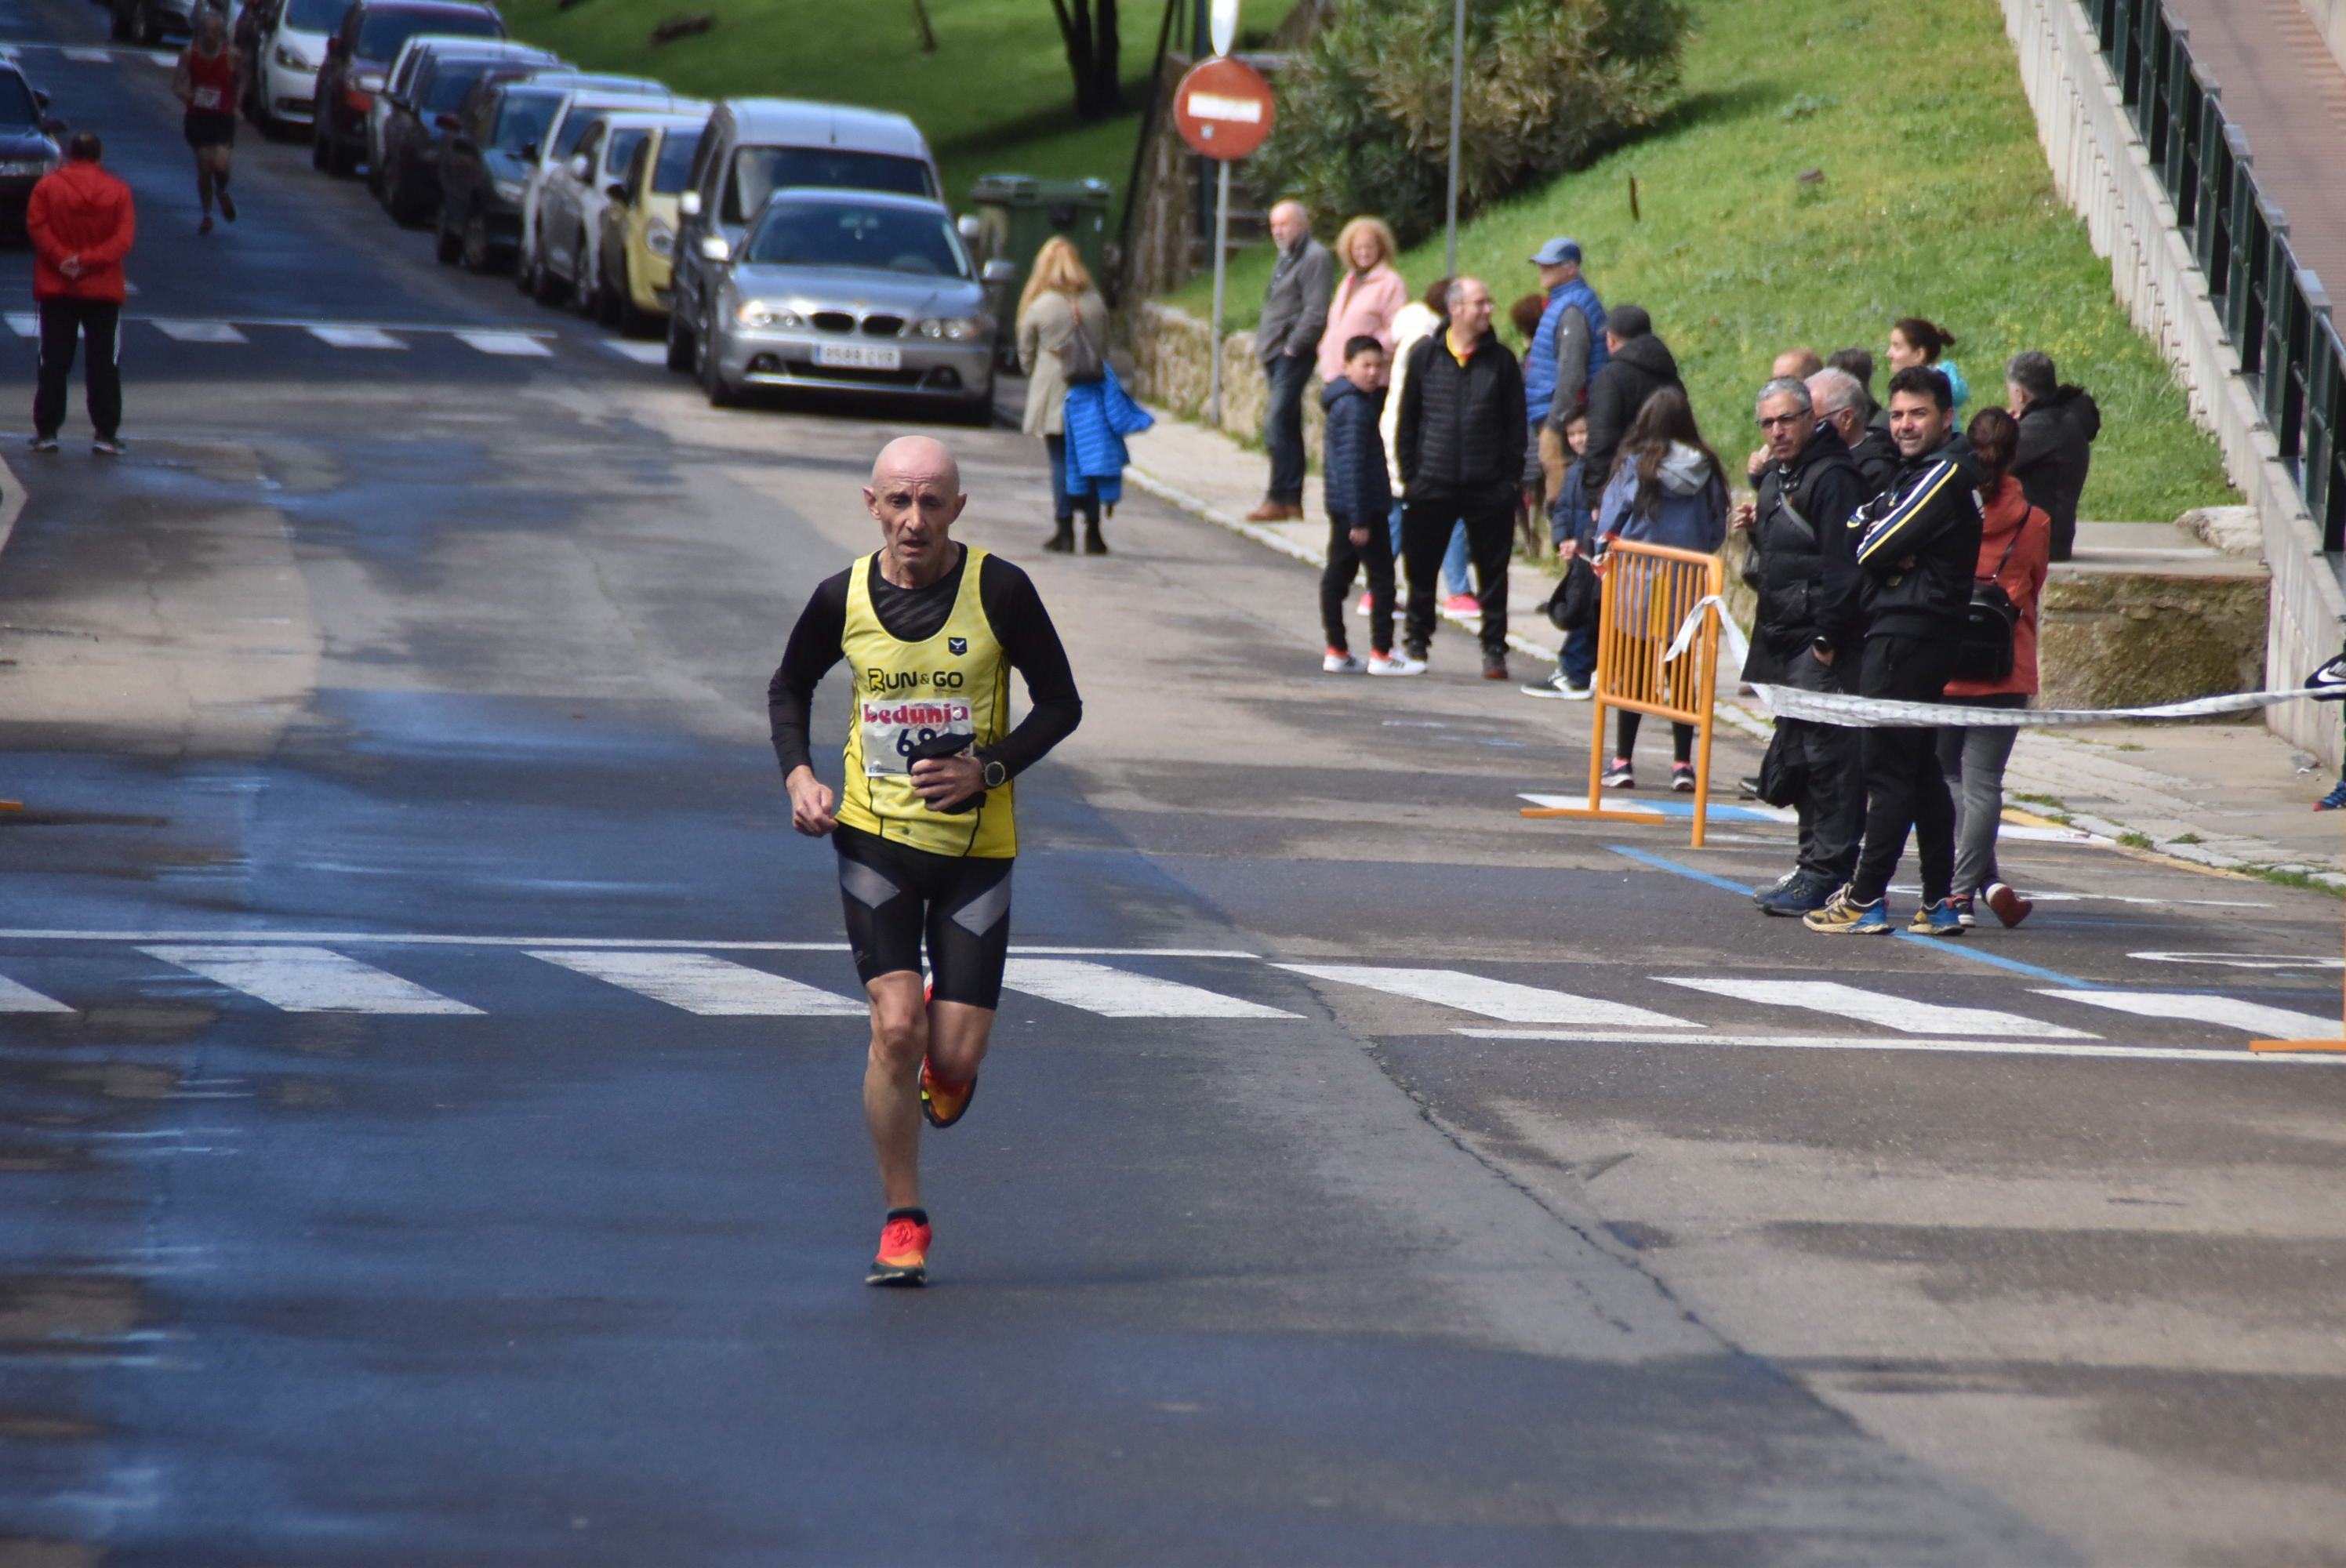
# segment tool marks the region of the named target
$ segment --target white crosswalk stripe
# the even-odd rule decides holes
[[[1317,979],[1352,984],[1431,1003],[1509,1023],[1695,1028],[1690,1022],[1627,1004],[1487,978],[1453,970],[1285,963],[1276,966]]]
[[[184,321],[156,319],[150,324],[176,341],[211,343],[247,343],[250,340],[234,325],[222,321]]]
[[[1655,977],[1662,983],[1740,1001],[1814,1011],[1914,1034],[1963,1035],[2005,1038],[2092,1040],[2097,1035],[1995,1010],[1936,1005],[1831,982]]]
[[[665,366],[667,350],[664,342],[653,341],[648,342],[617,339],[601,340],[602,346],[609,351],[647,366]]]
[[[19,338],[36,339],[40,335],[39,320],[36,313],[26,312],[8,312],[4,315],[7,325]]]
[[[535,337],[518,332],[484,331],[456,331],[454,336],[482,353],[493,355],[520,357],[551,357],[552,351]]]
[[[72,1013],[76,1009],[0,974],[0,1013]]]
[[[2335,1039],[2346,1037],[2346,1021],[2336,1015],[2325,1017],[2218,995],[2106,990],[2039,989],[2035,993],[2144,1017],[2184,1020],[2243,1030],[2262,1037],[2284,1039]]]
[[[154,944],[139,951],[288,1012],[401,1014],[478,1015],[481,1011],[331,950],[321,947],[231,944]]]
[[[1158,1018],[1293,1019],[1300,1015],[1198,987],[1080,960],[1011,958],[1006,964],[1005,985],[1009,989],[1111,1018]]]
[[[311,325],[303,329],[311,336],[330,346],[348,349],[403,350],[408,346],[404,341],[377,328],[360,326]]]
[[[862,1016],[869,1004],[767,972],[695,952],[531,949],[530,956],[631,991],[689,1013],[705,1016]]]

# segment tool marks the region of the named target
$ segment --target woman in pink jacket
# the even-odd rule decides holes
[[[1995,581],[2018,612],[2013,629],[2013,661],[2009,674],[2000,680],[1950,680],[1943,690],[1946,702],[1964,706],[2024,708],[2039,687],[2037,654],[2040,599],[2048,571],[2051,529],[2046,513],[2029,504],[2010,470],[2017,451],[2018,425],[2005,411],[1990,407],[1974,417],[1965,432],[1983,477],[1978,494],[1984,525],[1975,581]],[[2018,731],[2005,726],[1949,727],[1938,731],[1939,762],[1957,806],[1956,861],[1951,897],[1963,925],[1973,925],[1975,901],[1984,902],[2004,926],[2016,926],[2034,907],[2001,880],[1995,859],[2004,771]]]
[[[1392,232],[1380,219],[1359,216],[1346,224],[1340,233],[1334,253],[1348,269],[1335,289],[1327,323],[1317,349],[1317,370],[1323,385],[1343,374],[1343,346],[1355,336],[1375,337],[1384,348],[1389,367],[1394,347],[1392,321],[1409,300],[1407,287],[1392,264],[1398,247]]]

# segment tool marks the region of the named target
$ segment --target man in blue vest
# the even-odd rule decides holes
[[[1548,495],[1558,495],[1568,462],[1563,439],[1566,418],[1584,403],[1587,386],[1606,361],[1606,311],[1595,291],[1581,275],[1581,248],[1571,238],[1553,238],[1531,259],[1547,302],[1525,359],[1526,404]]]

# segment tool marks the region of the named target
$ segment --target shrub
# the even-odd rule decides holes
[[[1256,178],[1262,188],[1293,195],[1332,220],[1352,213],[1380,214],[1408,244],[1442,226],[1446,199],[1453,25],[1452,0],[1337,0],[1301,62],[1280,77],[1280,121],[1260,158]],[[1466,83],[1462,119],[1461,217],[1574,166],[1658,117],[1674,95],[1689,18],[1678,0],[1468,0]]]

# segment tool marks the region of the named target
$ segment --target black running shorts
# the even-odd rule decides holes
[[[924,942],[935,998],[992,1010],[998,1006],[1007,953],[1013,859],[950,856],[903,846],[842,824],[834,830],[846,926],[859,975],[867,983],[882,973],[922,971]]]
[[[192,148],[199,149],[232,146],[235,137],[236,117],[231,113],[189,109],[184,114],[183,133],[186,141]]]

